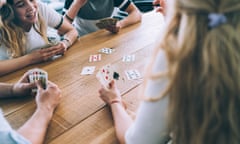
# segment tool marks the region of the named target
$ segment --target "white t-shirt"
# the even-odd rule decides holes
[[[61,23],[62,15],[61,15],[58,13],[56,11],[45,4],[40,2],[38,2],[39,13],[41,14],[45,22],[48,27],[52,27],[53,28],[57,26]],[[47,44],[46,43],[42,37],[42,36],[37,33],[33,27],[32,27],[29,32],[26,32],[27,40],[26,49],[28,54],[29,53],[32,51],[41,47],[43,47]],[[0,48],[0,60],[3,60],[10,59],[9,55],[7,51],[7,48],[3,45],[1,45]],[[47,32],[47,29],[46,30]]]
[[[159,144],[163,143],[166,139],[166,125],[167,127],[166,117],[168,102],[168,97],[164,97],[164,98],[156,102],[152,102],[144,101],[140,104],[135,121],[127,131],[125,137],[126,143],[129,144]],[[166,77],[165,79],[157,80],[148,80],[145,91],[145,96],[148,97],[154,97],[159,96],[159,95],[165,88],[168,81]],[[156,72],[165,71],[167,67],[166,57],[164,52],[161,49],[154,64],[152,72]]]

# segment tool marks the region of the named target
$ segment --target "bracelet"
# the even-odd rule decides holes
[[[118,103],[122,105],[124,108],[125,109],[127,109],[126,103],[121,100],[117,99],[113,100],[110,102],[110,106],[111,105],[115,103]]]
[[[74,19],[70,17],[65,13],[65,17],[71,22],[75,21],[74,20]]]
[[[69,48],[72,44],[70,40],[66,38],[65,38],[61,41],[63,41],[67,48],[66,47],[66,51],[68,47]]]

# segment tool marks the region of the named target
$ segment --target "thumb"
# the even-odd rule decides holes
[[[38,91],[41,90],[43,90],[42,86],[40,81],[37,81],[36,84]]]
[[[116,88],[115,81],[113,79],[109,84],[109,88],[111,89],[115,89]]]
[[[26,83],[23,85],[24,89],[31,89],[36,87],[36,83]]]

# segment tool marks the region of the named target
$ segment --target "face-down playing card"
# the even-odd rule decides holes
[[[108,27],[111,26],[116,25],[116,24],[118,20],[114,18],[108,17],[109,18],[104,18],[100,20],[98,20],[100,21],[96,23],[96,25],[99,29],[103,29]]]
[[[98,80],[99,80],[101,84],[107,88],[109,83],[114,79],[118,80],[120,76],[119,75],[117,72],[115,72],[110,64],[103,66],[98,72],[96,76]]]

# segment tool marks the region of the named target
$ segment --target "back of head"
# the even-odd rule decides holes
[[[179,144],[236,144],[240,143],[240,57],[240,5],[239,0],[174,0],[173,5],[169,5],[169,9],[173,6],[174,8],[171,14],[166,33],[162,42],[162,46],[165,50],[168,58],[170,83],[166,93],[170,95],[169,114],[169,129],[174,133],[173,142]],[[217,16],[214,18],[210,17],[213,15]]]

